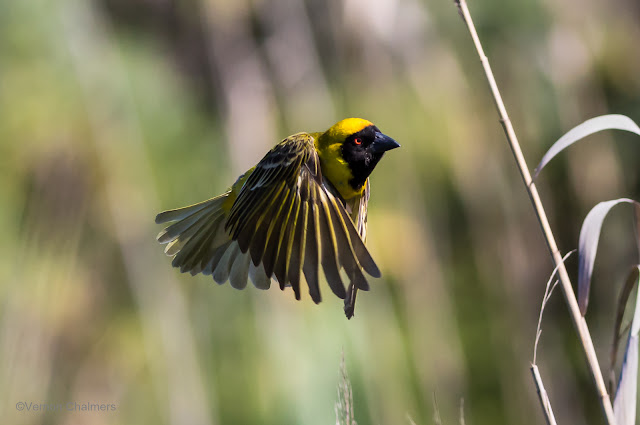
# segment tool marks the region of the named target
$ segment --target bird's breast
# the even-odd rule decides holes
[[[338,192],[342,198],[342,199],[346,201],[357,196],[361,196],[364,190],[364,185],[358,188],[354,188],[351,183],[353,175],[348,164],[343,160],[332,155],[330,159],[324,160],[321,157],[321,168],[324,178],[328,180]]]

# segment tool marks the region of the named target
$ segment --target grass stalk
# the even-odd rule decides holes
[[[547,282],[540,310],[534,345],[533,360],[530,368],[541,406],[546,421],[548,425],[556,425],[556,421],[548,395],[546,391],[536,362],[537,354],[537,349],[542,330],[542,319],[545,308],[552,295],[553,291],[559,282],[558,280],[553,281],[558,270],[558,266],[556,266]],[[575,250],[565,255],[562,260],[564,262]]]
[[[562,260],[562,256],[558,249],[545,212],[536,187],[532,179],[513,127],[500,94],[487,57],[484,52],[473,23],[465,0],[454,0],[469,31],[480,59],[507,139],[526,187],[555,266],[558,267],[558,274],[566,303],[576,330],[579,336],[607,423],[611,425],[615,425],[615,420],[612,406],[601,371],[586,321],[580,312],[575,294],[570,280]]]
[[[538,395],[545,418],[548,425],[556,425],[556,421],[552,410],[551,405],[539,372],[537,365],[532,364],[530,368],[536,387]]]

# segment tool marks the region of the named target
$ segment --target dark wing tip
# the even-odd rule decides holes
[[[372,277],[377,278],[381,278],[382,276],[381,272],[375,262],[373,262],[371,266],[365,269],[369,275],[370,274]]]
[[[155,218],[155,222],[156,224],[160,224],[165,222],[168,221],[163,218],[166,212],[162,212],[158,214],[157,214]]]
[[[352,282],[356,288],[357,288],[364,291],[369,291],[370,287],[368,282],[362,273],[358,269],[358,273],[353,277]]]

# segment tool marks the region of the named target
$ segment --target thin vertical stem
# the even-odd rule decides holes
[[[548,425],[556,425],[556,421],[551,406],[550,402],[542,381],[537,365],[532,364],[530,369],[535,383],[539,399],[546,421]]]
[[[573,322],[580,339],[603,410],[608,424],[612,425],[616,423],[614,418],[612,405],[604,382],[590,334],[584,317],[581,315],[573,288],[562,260],[562,256],[558,249],[545,212],[536,187],[533,182],[514,130],[505,108],[488,60],[483,50],[472,20],[465,0],[455,0],[471,36],[482,64],[506,136],[531,200],[554,263],[558,269],[558,273],[566,302]]]

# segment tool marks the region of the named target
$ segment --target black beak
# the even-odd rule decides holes
[[[380,132],[376,132],[374,142],[370,146],[372,153],[383,153],[390,150],[400,147],[400,146],[395,140],[388,136]]]

